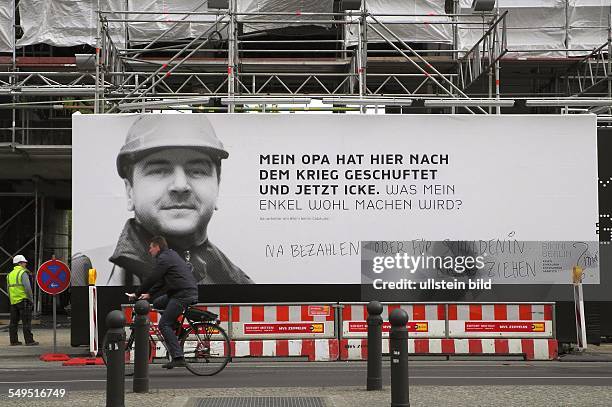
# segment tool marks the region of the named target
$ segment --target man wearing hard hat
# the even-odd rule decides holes
[[[19,321],[21,318],[23,334],[26,346],[34,346],[40,344],[34,340],[31,329],[31,325],[33,305],[33,296],[27,269],[27,259],[22,255],[16,255],[13,259],[14,268],[7,276],[7,285],[10,303],[10,323],[9,327],[10,343],[11,346],[22,345],[18,340],[18,333],[17,331]]]
[[[110,261],[115,264],[111,279],[118,283],[117,277],[123,274],[123,284],[132,285],[134,275],[142,282],[150,273],[154,265],[148,253],[148,243],[153,236],[160,235],[166,238],[170,247],[185,258],[193,267],[194,275],[199,284],[227,284],[236,283],[249,284],[254,283],[244,272],[230,261],[210,240],[208,234],[208,225],[216,209],[221,175],[221,161],[229,156],[206,117],[199,114],[186,119],[180,115],[141,115],[129,129],[126,140],[117,157],[117,172],[124,180],[126,190],[128,211],[134,211],[134,217],[126,222]]]

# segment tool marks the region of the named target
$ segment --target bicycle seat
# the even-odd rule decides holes
[[[208,322],[213,321],[217,321],[218,315],[209,311],[205,310],[201,310],[193,306],[189,306],[184,313],[185,317],[193,321]]]

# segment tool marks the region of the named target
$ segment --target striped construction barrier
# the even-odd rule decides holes
[[[527,360],[553,360],[558,358],[558,342],[553,339],[408,339],[408,353],[416,355],[473,356],[522,356]],[[343,339],[339,341],[340,347],[340,360],[367,360],[367,339]],[[383,354],[389,354],[389,340],[383,338]]]
[[[555,360],[558,356],[558,345],[556,340],[552,339],[408,339],[408,350],[411,355],[436,356],[521,356],[528,360]],[[367,360],[367,339],[343,339],[339,341],[334,339],[307,339],[303,340],[269,340],[231,341],[231,355],[236,358],[249,357],[306,357],[309,361],[362,360]],[[166,358],[165,348],[157,341],[153,358]],[[385,339],[383,343],[383,354],[389,354],[389,341]]]
[[[307,357],[309,361],[334,361],[339,359],[339,347],[337,339],[288,339],[286,340],[267,340],[233,341],[231,343],[233,357]]]
[[[408,329],[410,333],[409,346],[410,353],[420,355],[522,355],[528,360],[551,360],[557,357],[557,343],[554,339],[554,304],[469,304],[397,303],[383,305],[382,320],[387,320],[390,313],[396,308],[403,308],[409,315]],[[367,304],[363,303],[338,304],[283,304],[197,305],[198,308],[216,313],[231,340],[231,356],[236,357],[306,357],[310,360],[364,360],[367,356]],[[165,358],[167,350],[157,341],[152,352],[155,358]],[[132,320],[133,307],[127,306],[124,310],[128,323]],[[390,326],[386,321],[383,326],[383,337],[388,338]],[[160,316],[153,311],[149,316],[154,325]],[[383,351],[388,353],[388,339],[383,341]]]
[[[231,356],[235,358],[252,357],[305,357],[310,361],[334,361],[339,359],[339,347],[338,340],[334,339],[282,339],[280,340],[239,340],[230,342],[230,348]],[[152,359],[162,358],[166,359],[166,349],[159,341],[155,341],[155,345],[153,352]],[[219,349],[219,354],[224,354],[229,350],[225,349]],[[187,344],[185,351],[189,353],[189,347]],[[223,343],[219,342],[216,345],[223,346]],[[133,360],[133,355],[130,355],[130,360]]]
[[[553,304],[448,304],[448,337],[455,338],[553,338]]]
[[[98,327],[97,304],[97,288],[94,286],[88,286],[88,307],[89,329],[89,346],[90,354],[94,356],[98,354],[100,346],[98,336]]]
[[[305,304],[301,305],[197,305],[196,308],[216,313],[219,317],[221,324],[231,338],[231,357],[305,357],[313,361],[338,360],[338,341],[335,337],[335,307],[329,304]],[[152,349],[152,358],[166,358],[166,349],[155,336],[155,345]],[[127,323],[133,322],[133,306],[123,307]],[[148,315],[152,324],[157,324],[160,314],[153,311]],[[131,360],[134,355],[128,355]]]
[[[442,338],[446,337],[446,310],[444,304],[383,304],[383,311],[381,315],[383,319],[383,337],[389,337],[390,325],[388,321],[390,313],[397,308],[401,308],[407,312],[409,319],[407,326],[409,332],[411,336],[419,338]],[[367,304],[363,304],[341,304],[342,308],[342,338],[367,338]]]
[[[234,340],[270,339],[332,339],[336,338],[335,325],[336,321],[334,304],[306,304],[302,305],[237,305],[231,307],[231,325],[229,335]]]

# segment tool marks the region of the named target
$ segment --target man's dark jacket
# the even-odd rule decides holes
[[[137,296],[144,293],[150,293],[153,298],[162,293],[166,294],[171,298],[188,299],[197,300],[198,294],[197,287],[197,283],[188,264],[172,249],[162,249],[155,258],[156,264],[153,272],[144,281],[136,292]]]
[[[182,250],[171,245],[169,246],[181,254],[188,250],[190,254],[190,262],[193,266],[193,273],[198,284],[251,284],[255,283],[242,270],[231,262],[220,249],[207,240],[204,244]],[[127,271],[125,285],[132,285],[128,278],[135,274],[142,282],[148,277],[154,265],[151,257],[148,253],[148,243],[152,236],[134,219],[129,219],[126,224],[119,238],[114,253],[108,260]]]

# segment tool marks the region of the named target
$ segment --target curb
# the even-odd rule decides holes
[[[69,360],[63,362],[62,365],[65,366],[76,366],[97,365],[104,365],[104,360],[100,357],[86,357],[84,358],[78,357],[76,358],[72,358]]]

